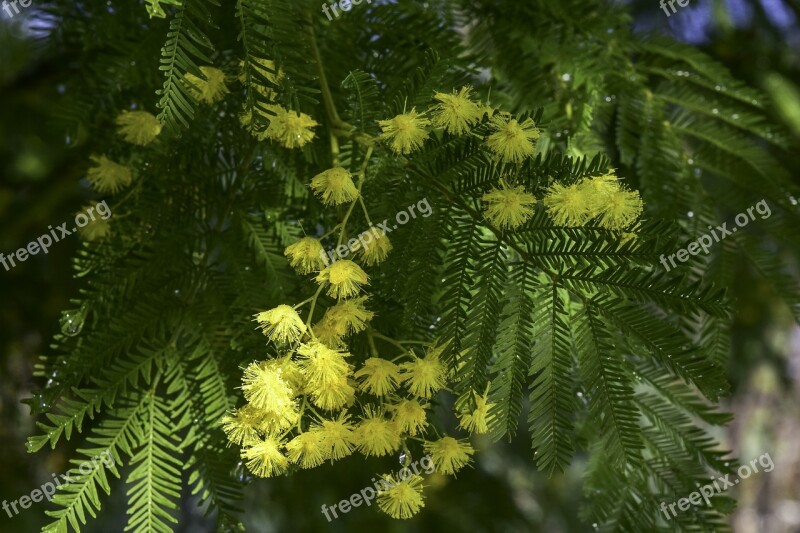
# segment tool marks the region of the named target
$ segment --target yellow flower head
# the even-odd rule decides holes
[[[366,295],[348,300],[343,300],[327,310],[321,322],[329,323],[331,330],[336,332],[339,337],[343,336],[349,333],[357,333],[366,329],[367,323],[374,317],[374,313],[366,309],[364,305],[368,298]]]
[[[402,371],[402,380],[407,382],[409,391],[414,395],[421,398],[430,398],[437,391],[444,387],[446,383],[446,367],[439,357],[439,350],[433,349],[428,352],[424,358],[419,358],[412,354],[413,360],[409,362],[402,363],[400,367]]]
[[[523,185],[509,186],[503,184],[500,188],[496,188],[482,196],[482,200],[487,203],[485,215],[493,225],[501,229],[513,229],[522,225],[530,218],[534,211],[533,206],[536,202],[535,196],[525,191]]]
[[[459,426],[472,433],[481,434],[487,433],[489,429],[487,424],[494,418],[489,413],[490,409],[496,404],[488,402],[488,398],[473,392],[476,406],[475,410],[462,412],[459,416],[460,422]]]
[[[400,435],[397,426],[390,421],[385,419],[382,411],[376,411],[367,407],[364,418],[360,421],[354,432],[354,439],[360,452],[367,456],[383,456],[393,452],[399,448],[400,444]]]
[[[334,167],[323,172],[315,176],[311,182],[311,187],[314,191],[322,200],[325,205],[338,205],[351,202],[359,197],[359,192],[354,183],[351,175],[349,171],[342,167]]]
[[[526,158],[532,156],[535,151],[534,141],[539,137],[540,133],[533,121],[529,118],[520,123],[515,119],[498,115],[491,118],[491,123],[497,131],[487,138],[487,146],[503,161],[507,162],[520,163]]]
[[[126,142],[142,146],[146,145],[153,141],[160,133],[162,129],[162,125],[156,117],[150,113],[145,111],[124,111],[115,119],[118,126],[118,132]]]
[[[255,407],[268,413],[272,413],[282,418],[289,418],[296,409],[296,404],[294,400],[295,392],[284,378],[281,371],[269,362],[252,362],[244,371],[242,388],[245,398]]]
[[[438,440],[424,443],[424,449],[431,457],[437,471],[446,475],[451,475],[470,463],[474,450],[467,439],[460,440],[447,436]]]
[[[355,389],[344,375],[334,381],[314,383],[310,383],[308,389],[311,395],[312,400],[315,406],[328,411],[340,409],[347,406],[352,405],[355,395]]]
[[[351,455],[355,447],[354,438],[354,427],[349,421],[349,416],[346,412],[342,412],[336,420],[322,420],[320,425],[314,426],[320,431],[322,438],[322,443],[325,455],[334,460],[338,460]]]
[[[79,234],[85,241],[90,242],[100,241],[107,237],[111,232],[111,226],[107,219],[97,218],[91,221],[85,226],[79,229]]]
[[[400,431],[407,433],[412,436],[414,436],[426,427],[428,423],[426,417],[425,407],[416,400],[403,399],[397,404],[388,407],[393,413],[393,420],[397,425]]]
[[[547,210],[548,214],[556,225],[570,227],[579,226],[585,223],[590,216],[591,208],[591,202],[584,189],[574,184],[569,186],[556,183],[549,188],[543,200],[543,203]]]
[[[321,243],[318,239],[311,237],[304,237],[290,245],[285,249],[284,253],[290,260],[290,265],[294,268],[301,274],[307,274],[312,272],[321,270],[325,264],[325,252]]]
[[[469,131],[471,127],[481,120],[484,112],[479,105],[470,99],[472,87],[462,87],[459,91],[449,94],[437,92],[433,98],[439,102],[433,109],[432,124],[438,128],[442,128],[449,133],[456,135],[460,135]]]
[[[296,426],[302,416],[299,406],[295,403],[290,410],[288,409],[279,414],[272,412],[258,409],[252,406],[256,414],[257,419],[259,423],[258,428],[263,434],[272,435],[279,434],[292,427]]]
[[[285,472],[288,466],[288,459],[281,452],[284,443],[272,436],[267,436],[262,440],[248,447],[243,448],[242,452],[242,456],[247,462],[247,467],[254,475],[266,478],[281,474]]]
[[[601,208],[612,195],[620,189],[619,183],[612,170],[604,175],[590,178],[585,178],[578,183],[577,187],[585,197],[589,205],[589,217],[594,217],[598,215]]]
[[[290,149],[302,147],[313,139],[315,135],[311,129],[319,124],[306,114],[284,109],[276,105],[276,116],[272,117],[269,125],[266,131],[259,138],[268,138],[277,141],[285,147]]]
[[[222,427],[228,438],[231,443],[239,445],[251,445],[257,442],[260,437],[260,422],[258,416],[258,411],[253,407],[248,404],[239,409],[235,409],[230,413],[222,417],[221,421]]]
[[[371,242],[366,244],[366,246],[361,248],[360,252],[365,264],[369,266],[374,266],[384,261],[393,247],[389,239],[383,230],[370,230],[373,238]]]
[[[287,343],[298,341],[306,331],[306,326],[295,309],[288,305],[284,304],[270,310],[261,312],[255,315],[255,319],[259,324],[264,334],[274,341]]]
[[[362,368],[355,373],[354,378],[361,380],[360,389],[376,396],[382,397],[394,391],[401,379],[399,367],[393,362],[375,357],[365,360]]]
[[[313,342],[299,346],[297,352],[299,359],[298,364],[306,379],[307,387],[312,389],[321,385],[341,385],[341,379],[350,375],[351,369],[345,358],[351,354],[331,349],[319,342]]]
[[[321,431],[312,428],[311,430],[300,434],[286,444],[286,448],[289,460],[305,469],[317,467],[324,462],[326,458],[325,448],[323,444],[323,436]]]
[[[380,138],[387,141],[391,141],[390,147],[396,154],[408,154],[416,150],[421,147],[429,135],[425,128],[430,125],[430,121],[414,109],[413,109],[407,113],[398,115],[391,119],[378,121],[383,133],[381,134]]]
[[[91,185],[98,193],[105,194],[115,194],[132,183],[132,173],[130,168],[115,162],[103,155],[104,156],[91,156],[91,159],[95,166],[91,167],[87,173],[87,178]]]
[[[638,191],[631,191],[620,188],[621,189],[613,193],[606,198],[604,203],[598,208],[599,214],[599,225],[607,229],[618,230],[626,229],[634,223],[642,213],[643,209],[643,203]]]
[[[184,78],[186,81],[190,94],[199,102],[208,104],[212,104],[223,99],[229,92],[225,82],[225,76],[224,72],[216,68],[208,66],[201,66],[200,70],[204,76],[204,78],[199,77],[192,74],[186,74]]]
[[[296,394],[299,394],[304,388],[306,380],[305,376],[297,363],[292,358],[292,354],[288,353],[280,357],[268,360],[265,364],[269,367],[277,370],[280,374],[282,378],[286,381]]]
[[[347,298],[355,296],[359,293],[361,286],[368,283],[368,276],[357,264],[352,261],[343,259],[335,262],[321,271],[316,278],[316,281],[321,284],[329,284],[327,295],[336,298]]]
[[[424,507],[423,486],[423,481],[421,476],[417,475],[412,475],[407,479],[398,481],[390,475],[385,475],[383,479],[385,490],[379,491],[377,499],[378,505],[383,512],[396,519],[408,519],[418,513],[420,509]]]
[[[248,64],[253,70],[250,72],[255,72],[266,79],[271,83],[278,86],[285,75],[283,70],[276,66],[272,60],[266,59],[256,58]],[[274,99],[275,93],[271,87],[262,84],[255,76],[251,76],[249,80],[249,85],[258,92],[270,100]],[[239,80],[243,83],[248,83],[247,74],[244,61],[240,61],[239,65],[241,70]]]
[[[313,326],[313,332],[317,339],[319,341],[330,348],[335,349],[345,349],[347,345],[343,338],[348,334],[344,324],[329,320],[327,314],[318,323]]]

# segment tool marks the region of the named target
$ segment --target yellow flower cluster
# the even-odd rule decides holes
[[[625,189],[620,183],[613,170],[599,177],[586,178],[575,184],[568,186],[554,184],[548,190],[543,200],[543,204],[554,223],[563,226],[571,227],[584,225],[593,219],[602,228],[621,231],[630,228],[637,220],[643,212],[643,203],[638,191]]]
[[[229,92],[226,85],[224,72],[216,68],[208,66],[202,66],[199,68],[203,76],[202,78],[191,74],[185,74],[184,79],[187,87],[191,95],[199,102],[207,104],[213,104],[223,99]]]

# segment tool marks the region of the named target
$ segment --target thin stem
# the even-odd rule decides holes
[[[311,324],[317,301],[320,294],[323,289],[323,285],[321,284],[313,296],[309,313],[306,323],[307,328],[311,333],[312,337],[314,337],[313,331],[311,329]]]

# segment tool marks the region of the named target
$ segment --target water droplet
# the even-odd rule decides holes
[[[690,218],[694,217],[694,215],[693,211],[689,211],[687,214],[688,217]]]
[[[63,312],[62,317],[60,321],[61,331],[64,335],[71,336],[75,336],[80,333],[84,325],[87,313],[87,309],[85,304],[80,308],[75,310],[71,310]]]
[[[712,114],[719,114],[719,110],[717,108],[713,108],[712,110]]]
[[[690,157],[687,161],[687,162],[689,165],[693,165],[694,164],[694,160],[691,158]]]
[[[738,120],[740,118],[739,114],[734,113],[731,118],[734,120]]]
[[[563,81],[568,82],[571,80],[571,74],[567,73],[566,73],[562,75],[561,78]]]

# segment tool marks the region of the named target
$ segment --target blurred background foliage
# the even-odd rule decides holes
[[[456,481],[433,475],[425,511],[410,524],[394,521],[370,509],[359,508],[328,525],[320,511],[321,504],[331,505],[368,485],[380,466],[353,456],[329,468],[303,471],[290,478],[254,481],[247,492],[245,520],[250,531],[387,531],[432,530],[465,531],[584,531],[576,512],[581,493],[581,456],[570,470],[547,483],[534,468],[526,435],[509,444],[484,442],[475,469],[463,471]],[[733,393],[722,405],[737,415],[735,421],[715,437],[746,462],[768,452],[777,466],[771,473],[754,475],[736,488],[739,506],[730,519],[735,532],[800,532],[800,329],[778,296],[743,266],[738,272],[733,296],[736,302],[732,353],[728,371]],[[72,67],[69,57],[43,52],[47,34],[42,29],[34,4],[11,21],[0,11],[0,247],[0,252],[10,253],[73,215],[91,194],[81,175],[88,155],[79,138],[69,138],[57,123],[59,81]],[[33,364],[58,329],[60,316],[81,285],[73,278],[70,259],[82,242],[74,237],[54,245],[49,255],[37,255],[8,272],[0,267],[0,399],[0,500],[13,500],[32,491],[53,474],[67,471],[65,447],[47,454],[27,455],[23,442],[34,430],[28,407],[21,400],[31,397]],[[771,96],[773,117],[800,138],[800,3],[796,0],[698,0],[668,18],[654,0],[628,0],[637,32],[666,33],[700,48],[727,66],[735,76]],[[120,531],[124,523],[124,491],[116,491],[99,521],[92,521],[86,531]],[[37,531],[45,521],[40,505],[11,518],[0,511],[0,531]],[[205,523],[190,499],[182,503],[181,531],[202,531]],[[800,175],[800,153],[778,154],[796,181]],[[448,483],[447,491],[434,489]]]

